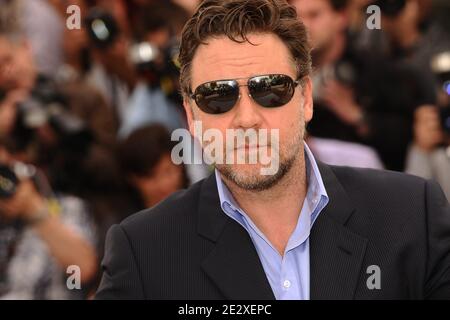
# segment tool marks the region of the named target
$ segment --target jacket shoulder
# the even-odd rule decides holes
[[[383,194],[394,191],[398,194],[406,194],[410,192],[419,191],[424,192],[424,188],[427,180],[423,178],[401,172],[394,171],[363,168],[346,167],[336,166],[330,166],[330,167],[344,188],[345,189],[354,191],[355,189],[367,192],[374,191],[379,191]]]
[[[193,224],[199,201],[200,192],[205,179],[200,181],[199,181],[188,188],[176,192],[171,195],[153,207],[141,211],[131,215],[123,220],[120,224],[128,234],[139,234],[143,232],[150,231],[149,228],[162,230],[162,228],[172,227],[173,228],[182,224]]]
[[[331,169],[336,176],[337,180],[344,190],[353,206],[357,209],[358,214],[353,215],[353,219],[359,220],[363,225],[372,220],[375,224],[382,224],[388,220],[391,227],[399,227],[411,219],[417,220],[420,225],[419,220],[424,221],[427,210],[427,189],[429,189],[429,184],[427,180],[419,177],[398,172],[383,170],[366,169],[345,167],[331,167]]]

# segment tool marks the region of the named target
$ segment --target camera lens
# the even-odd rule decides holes
[[[90,40],[93,45],[98,48],[105,48],[111,45],[116,39],[119,33],[119,27],[113,16],[106,11],[99,8],[93,8],[88,14],[85,20],[85,24],[87,28],[87,32]]]
[[[142,65],[152,63],[160,54],[160,53],[158,48],[152,44],[147,42],[142,42],[136,44],[131,47],[129,55],[131,60],[133,64],[138,65]]]

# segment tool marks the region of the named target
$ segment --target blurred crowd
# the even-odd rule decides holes
[[[178,189],[184,188],[208,175],[212,169],[204,165],[175,165],[169,156],[175,143],[170,139],[172,130],[187,127],[178,85],[177,52],[181,30],[198,3],[193,0],[0,0],[0,299],[83,299],[91,297],[98,284],[106,232],[110,226],[131,214],[154,205]],[[314,118],[307,126],[307,141],[316,157],[325,163],[402,171],[437,180],[450,197],[450,2],[442,0],[289,0],[307,27],[313,49]],[[69,290],[67,267],[74,265],[80,268],[81,289]],[[381,29],[369,27],[367,8],[375,4],[380,10]],[[77,19],[68,8],[73,5],[80,9],[80,28],[71,28],[67,19]]]

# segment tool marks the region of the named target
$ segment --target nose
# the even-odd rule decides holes
[[[261,125],[262,119],[260,107],[257,104],[251,97],[246,86],[240,86],[240,97],[237,102],[235,108],[235,113],[233,123],[234,128],[244,128],[242,129],[251,128],[259,128]]]

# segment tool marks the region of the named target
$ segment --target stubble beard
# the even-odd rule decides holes
[[[216,164],[216,168],[224,178],[234,184],[239,188],[248,191],[264,191],[272,188],[278,184],[291,170],[301,154],[300,149],[303,148],[303,142],[304,128],[299,128],[294,136],[286,146],[282,146],[280,141],[280,146],[279,150],[272,149],[271,152],[279,152],[279,164],[278,169],[273,175],[263,175],[260,173],[261,165],[259,164],[252,165],[246,164],[244,165]]]

